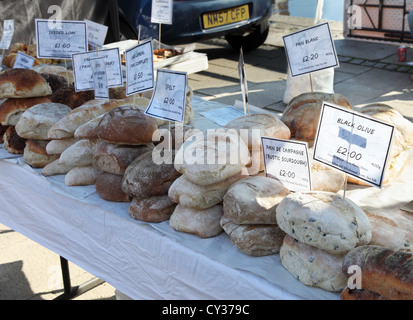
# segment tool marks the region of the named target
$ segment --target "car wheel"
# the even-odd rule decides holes
[[[233,49],[238,50],[242,47],[244,52],[251,51],[257,48],[263,44],[266,40],[268,36],[269,32],[269,27],[262,32],[259,28],[252,32],[246,35],[238,35],[230,34],[225,36],[226,40]]]

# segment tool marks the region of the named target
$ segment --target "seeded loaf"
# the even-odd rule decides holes
[[[234,223],[224,216],[219,220],[222,227],[226,234],[228,234],[231,240],[239,250],[248,255],[257,257],[270,255],[279,253],[285,234],[277,225],[264,224],[246,225],[241,225]]]
[[[347,284],[347,278],[342,271],[342,263],[344,258],[344,254],[340,255],[332,254],[322,250],[297,241],[293,238],[287,235],[285,238],[280,250],[280,254],[281,264],[289,271],[291,275],[302,283],[308,286],[321,288],[328,291],[335,292],[343,291]]]
[[[311,191],[312,192],[298,192],[289,195],[284,198],[277,207],[276,212],[276,217],[277,223],[283,231],[295,239],[301,242],[328,252],[334,254],[340,255],[347,252],[357,246],[368,244],[371,240],[372,234],[370,223],[364,211],[349,199],[335,193]]]
[[[342,270],[345,275],[350,276],[348,272],[350,266],[356,265],[361,269],[362,283],[362,288],[378,294],[386,299],[393,300],[413,300],[413,254],[402,251],[394,251],[380,246],[368,245],[355,248],[348,252],[343,261]]]
[[[52,92],[51,88],[45,79],[38,73],[32,70],[15,68],[16,69],[9,69],[1,73],[0,74],[0,98],[26,98],[41,97],[50,96]]]

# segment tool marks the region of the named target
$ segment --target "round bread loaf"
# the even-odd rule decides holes
[[[257,257],[275,254],[279,253],[285,234],[277,225],[239,225],[232,222],[224,216],[221,219],[220,223],[225,233],[229,235],[230,239],[239,250],[248,255]]]
[[[371,240],[372,234],[370,222],[363,210],[350,200],[335,193],[311,191],[313,192],[298,192],[289,195],[283,199],[276,209],[276,216],[277,222],[281,229],[294,238],[299,241],[326,251],[330,253],[339,255],[347,252],[357,246],[368,244]]]
[[[51,88],[45,79],[38,73],[32,70],[15,68],[16,69],[10,69],[5,71],[0,74],[0,98],[22,98],[41,97],[48,96],[52,94]]]
[[[64,104],[72,109],[76,109],[76,108],[81,106],[87,102],[95,99],[94,91],[91,90],[76,92],[73,86],[62,86],[54,91],[50,98],[51,102]]]
[[[171,228],[177,231],[194,234],[201,238],[209,238],[217,236],[223,232],[220,222],[223,215],[223,210],[222,205],[217,205],[207,209],[201,210],[185,207],[179,204],[178,204],[171,216],[169,221]]]
[[[311,141],[315,139],[322,107],[324,101],[332,103],[348,109],[352,109],[352,107],[345,97],[336,93],[331,94],[327,93],[315,92],[313,93],[304,93],[292,99],[282,114],[281,121],[283,121],[291,131],[291,136],[299,140]]]
[[[26,145],[24,151],[24,159],[25,163],[34,168],[43,168],[50,163],[58,159],[59,155],[49,155],[46,150],[46,146],[48,142],[43,140],[27,140]]]
[[[131,197],[124,193],[122,189],[122,184],[123,176],[113,174],[105,172],[102,172],[96,179],[95,185],[97,193],[102,199],[113,202],[131,202]]]
[[[172,184],[181,174],[175,170],[173,163],[164,163],[158,164],[153,161],[152,155],[152,151],[149,151],[137,157],[127,168],[124,174],[122,188],[125,193],[138,199],[161,195],[167,195],[169,189]]]
[[[169,189],[168,194],[171,200],[184,206],[198,209],[200,210],[209,208],[218,204],[222,203],[224,195],[225,195],[231,185],[240,180],[245,178],[244,174],[239,173],[221,182],[204,186],[197,185],[190,181],[183,175],[176,179]]]
[[[169,220],[174,210],[175,210],[176,204],[169,199],[167,195],[161,195],[142,199],[134,198],[133,199],[129,207],[128,212],[131,217],[138,220],[153,223],[157,223]]]
[[[243,171],[249,163],[250,159],[248,147],[235,130],[230,129],[228,130],[213,130],[207,133],[199,132],[193,135],[185,141],[177,153],[175,159],[175,167],[177,171],[185,175],[186,178],[192,182],[199,185],[207,185],[220,182]]]
[[[101,114],[103,115],[98,116],[95,118],[78,127],[74,133],[74,138],[81,139],[98,139],[98,127],[100,122],[105,114]]]
[[[37,97],[35,98],[13,98],[5,100],[0,106],[0,123],[4,125],[9,125],[16,126],[21,115],[30,108],[38,104],[44,103],[48,103],[51,101],[45,97]]]
[[[15,129],[15,126],[9,126],[3,136],[3,148],[12,154],[24,154],[25,145],[26,143],[26,139],[19,137]]]
[[[262,176],[253,176],[244,179],[233,184],[223,198],[223,202],[224,216],[236,224],[277,224],[276,213],[276,209],[279,203],[291,192],[281,184],[278,180]]]
[[[62,88],[66,87],[69,85],[67,81],[64,77],[55,74],[49,73],[41,73],[41,75],[47,82],[51,88],[52,92],[52,95],[58,90]]]
[[[155,119],[146,115],[138,109],[132,106],[124,105],[114,109],[105,114],[100,123],[97,130],[98,132],[98,137],[102,140],[111,143],[131,145],[137,145],[151,143],[155,140],[160,140],[153,137],[158,127]]]
[[[347,286],[347,278],[342,271],[342,263],[345,255],[339,255],[331,254],[320,249],[299,242],[287,235],[285,238],[280,251],[281,264],[289,271],[292,276],[307,286],[318,287],[328,291],[334,292],[341,291]]]
[[[153,149],[153,145],[140,145],[136,146],[124,145],[113,144],[102,141],[100,141],[97,146],[93,156],[93,163],[94,167],[104,172],[110,173],[123,176],[128,166],[139,156]]]
[[[34,106],[25,111],[20,117],[16,125],[16,133],[23,138],[27,139],[44,140],[48,140],[48,132],[53,125],[71,111],[71,109],[65,105],[61,104],[51,103],[42,103]]]

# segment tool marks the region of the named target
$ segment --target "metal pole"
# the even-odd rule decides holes
[[[119,10],[117,0],[108,0],[108,4],[110,17],[112,30],[114,39],[115,43],[116,42],[120,41],[120,31],[119,14]]]

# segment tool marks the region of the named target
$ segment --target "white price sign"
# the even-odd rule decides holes
[[[328,23],[324,23],[319,25],[302,30],[283,37],[284,43],[291,72],[293,77],[309,73],[328,68],[340,66],[331,33],[330,28]]]
[[[389,124],[357,113],[351,110],[342,108],[332,104],[324,103],[322,109],[315,141],[313,159],[342,171],[373,186],[382,187],[384,173],[391,149],[394,131],[394,126]]]
[[[307,143],[303,142],[289,140],[277,139],[262,137],[262,145],[265,167],[265,171],[267,176],[278,180],[288,189],[292,191],[311,191],[311,171],[309,163],[308,147]]]
[[[153,51],[152,46],[152,40],[148,38],[148,40],[130,49],[125,51],[126,65],[126,92],[127,96],[135,94],[153,89],[154,85]]]
[[[73,54],[88,52],[87,29],[87,25],[85,21],[60,21],[56,24],[50,24],[49,20],[41,19],[35,19],[36,30],[37,50],[37,58],[54,59],[63,59],[70,60]]]
[[[92,51],[84,53],[74,54],[72,57],[72,61],[75,80],[75,90],[78,91],[92,90],[94,87],[91,60],[97,57],[102,57],[104,60],[106,68],[106,72],[109,88],[123,86],[123,79],[119,48],[114,48],[95,52],[97,51]]]
[[[14,34],[14,20],[12,19],[10,20],[4,20],[3,27],[3,34],[0,43],[0,49],[8,50],[10,47],[11,42]]]
[[[172,24],[173,12],[173,0],[152,0],[151,22],[154,23],[168,24]]]
[[[88,41],[89,46],[93,49],[100,48],[102,47],[105,41],[107,35],[108,27],[104,25],[85,19],[86,23],[87,23]]]
[[[109,92],[106,72],[105,61],[103,57],[97,57],[92,59],[91,60],[91,64],[93,76],[94,83],[95,99],[109,99]]]
[[[181,124],[184,120],[186,97],[187,73],[183,72],[164,70],[157,70],[157,81],[151,101],[145,112],[148,115],[152,117],[170,121],[181,122]]]
[[[34,57],[27,55],[20,51],[18,51],[17,54],[15,62],[13,66],[13,68],[29,69],[29,71],[33,67],[35,59]]]

